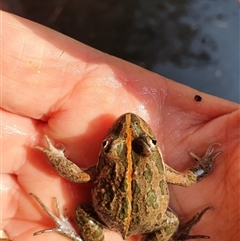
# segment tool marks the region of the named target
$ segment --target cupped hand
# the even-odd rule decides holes
[[[58,175],[47,162],[45,156],[32,146],[37,145],[45,146],[42,135],[46,134],[56,143],[63,143],[69,158],[83,168],[89,167],[97,162],[98,154],[104,135],[115,119],[123,113],[132,112],[137,114],[147,121],[155,133],[166,163],[177,170],[182,171],[194,164],[188,153],[192,150],[195,154],[202,155],[210,144],[215,142],[222,143],[217,149],[225,152],[217,158],[213,172],[204,180],[188,188],[171,186],[171,208],[185,220],[189,219],[197,212],[208,206],[214,206],[216,210],[207,212],[191,233],[211,235],[212,240],[239,240],[239,173],[240,113],[238,104],[211,96],[172,81],[134,65],[91,48],[52,30],[16,16],[1,12],[2,26],[1,37],[2,41],[1,56],[2,63],[1,70],[2,77],[1,100],[2,166],[1,170],[2,226],[12,240],[16,241],[21,240],[67,240],[58,234],[44,234],[34,237],[33,233],[42,229],[52,227],[53,223],[28,193],[32,192],[39,196],[50,209],[55,210],[52,197],[58,197],[61,207],[67,207],[72,218],[74,206],[90,199],[90,184],[77,185],[70,183]],[[122,240],[119,234],[107,231],[106,240]],[[198,102],[193,98],[196,94],[202,96],[202,101]],[[137,237],[132,237],[128,240],[137,240]]]

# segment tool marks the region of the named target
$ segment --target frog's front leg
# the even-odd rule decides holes
[[[214,154],[212,154],[214,149],[213,146],[216,145],[221,145],[217,143],[214,143],[209,146],[204,156],[200,157],[191,152],[190,155],[194,157],[197,162],[197,164],[192,167],[188,169],[184,172],[180,173],[176,171],[167,165],[165,163],[166,172],[166,176],[167,182],[173,184],[187,187],[195,183],[196,183],[206,177],[212,171],[214,164],[214,160],[220,155],[224,153],[221,151],[217,152]]]
[[[85,171],[83,171],[75,164],[67,158],[64,154],[65,149],[64,148],[60,149],[55,148],[52,144],[48,137],[45,135],[44,137],[47,144],[48,148],[44,148],[40,146],[33,147],[41,151],[46,155],[49,162],[55,169],[60,175],[73,182],[78,183],[85,183],[89,181],[93,178],[95,170],[95,167],[90,168]]]

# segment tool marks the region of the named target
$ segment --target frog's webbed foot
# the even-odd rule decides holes
[[[74,241],[83,241],[82,239],[77,233],[68,220],[68,218],[66,214],[64,215],[60,212],[59,203],[57,198],[54,198],[58,215],[59,216],[57,216],[48,209],[45,205],[35,194],[31,193],[29,194],[34,197],[39,204],[40,204],[43,209],[51,218],[55,223],[56,227],[48,229],[45,229],[34,233],[33,235],[39,235],[45,233],[56,232]]]
[[[189,233],[194,225],[195,225],[200,221],[202,217],[206,212],[207,211],[211,209],[212,210],[215,208],[211,206],[210,206],[204,209],[200,212],[195,215],[188,221],[184,223],[179,225],[178,229],[175,234],[174,234],[170,240],[173,241],[183,241],[191,239],[210,239],[210,237],[205,235],[189,235]]]
[[[90,174],[80,169],[77,165],[67,158],[64,154],[65,149],[63,145],[61,149],[58,149],[53,146],[49,138],[45,135],[44,137],[47,144],[48,148],[44,148],[40,146],[33,147],[41,151],[46,155],[49,162],[55,169],[60,175],[73,182],[78,183],[84,183],[90,181],[91,177],[91,172]]]
[[[195,154],[191,152],[190,153],[191,156],[194,157],[198,164],[188,169],[195,174],[197,181],[199,181],[207,176],[211,171],[213,169],[214,161],[219,155],[223,154],[223,152],[222,151],[216,152],[216,153],[212,155],[214,148],[212,148],[216,145],[221,145],[218,143],[212,143],[208,148],[204,156],[202,157],[200,157]]]

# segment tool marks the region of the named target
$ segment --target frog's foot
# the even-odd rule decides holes
[[[68,222],[68,218],[66,214],[64,215],[60,212],[59,203],[57,198],[54,198],[55,200],[58,216],[57,216],[48,209],[43,203],[35,194],[31,193],[29,194],[34,197],[39,204],[40,204],[43,209],[51,218],[55,223],[56,227],[48,229],[45,229],[34,233],[33,235],[39,235],[45,233],[56,232],[74,241],[83,241],[82,239],[76,232],[69,221]]]
[[[211,171],[213,169],[214,161],[219,155],[223,154],[223,152],[222,151],[216,152],[216,153],[212,155],[214,148],[212,148],[216,145],[221,145],[218,143],[212,143],[208,148],[204,156],[202,157],[200,157],[195,154],[191,152],[190,151],[190,155],[195,158],[196,162],[197,160],[198,164],[188,169],[195,174],[197,180],[195,181],[199,181],[206,177]]]
[[[49,138],[45,135],[44,136],[45,140],[47,144],[48,148],[44,148],[40,146],[33,147],[41,151],[46,155],[49,162],[59,174],[72,182],[79,183],[85,183],[91,180],[91,172],[90,174],[83,171],[74,163],[65,156],[64,153],[65,149],[63,145],[61,145],[61,149],[58,149],[53,146]]]
[[[202,217],[206,212],[207,211],[211,209],[212,210],[215,208],[211,206],[210,206],[204,209],[200,212],[195,215],[188,221],[184,223],[179,225],[178,229],[175,234],[174,234],[170,240],[173,241],[183,241],[191,239],[208,239],[211,237],[204,235],[189,235],[189,233],[194,225],[195,225],[200,221]]]

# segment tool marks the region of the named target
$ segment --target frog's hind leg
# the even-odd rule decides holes
[[[207,211],[211,209],[215,209],[214,208],[210,206],[204,209],[200,212],[195,215],[188,221],[182,224],[180,224],[178,229],[175,234],[174,234],[170,240],[171,241],[182,241],[192,239],[210,239],[210,237],[205,235],[189,235],[189,233],[194,225],[198,223],[201,219],[202,217],[206,212]]]
[[[56,215],[48,208],[45,205],[41,200],[41,199],[34,194],[32,193],[29,194],[34,197],[39,204],[40,204],[43,209],[50,217],[55,223],[55,227],[46,229],[39,231],[36,232],[32,235],[39,235],[45,233],[56,232],[68,238],[73,241],[83,241],[79,235],[77,233],[71,224],[68,219],[68,217],[65,212],[65,216],[60,210],[59,203],[57,198],[55,198],[55,203],[57,211],[57,215]]]
[[[144,234],[141,240],[142,241],[170,241],[172,236],[175,232],[177,229],[179,225],[179,220],[177,216],[172,212],[170,211],[166,211],[166,212],[161,219],[163,221],[159,224],[160,228],[161,229],[157,229],[157,230],[150,233]]]
[[[75,216],[78,227],[82,237],[83,241],[104,241],[103,229],[103,225],[101,224],[99,219],[93,209],[91,205],[87,204],[81,204],[75,208]]]

